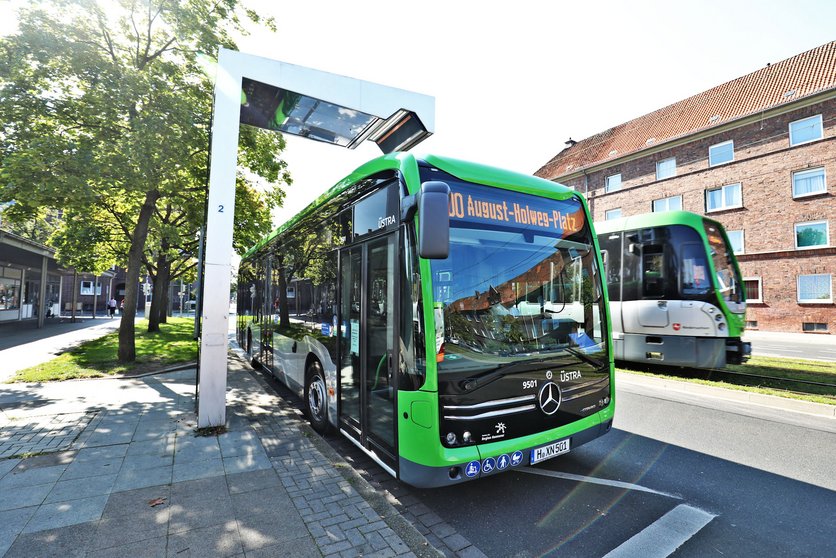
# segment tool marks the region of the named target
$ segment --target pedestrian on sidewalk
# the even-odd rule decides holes
[[[117,307],[117,302],[115,298],[111,298],[108,303],[108,307],[109,313],[111,319],[115,316]]]

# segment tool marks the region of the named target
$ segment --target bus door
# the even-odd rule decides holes
[[[398,357],[396,351],[397,233],[392,233],[354,246],[341,252],[340,272],[341,280],[341,310],[342,332],[339,398],[340,428],[351,436],[364,448],[374,453],[386,465],[396,471],[395,428],[396,389],[394,372]]]
[[[265,280],[262,312],[261,347],[261,352],[260,363],[273,373],[274,349],[274,318],[273,297],[276,296],[274,285],[275,285],[274,276],[279,272],[275,267],[274,257],[270,256],[267,260],[266,272],[267,282]]]

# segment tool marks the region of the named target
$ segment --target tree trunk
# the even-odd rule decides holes
[[[142,267],[142,257],[151,217],[160,194],[155,189],[146,193],[145,200],[139,214],[132,238],[128,256],[128,263],[125,288],[124,311],[120,322],[118,357],[119,362],[131,362],[136,359],[135,336],[134,324],[135,320],[137,303],[139,278]]]
[[[168,262],[165,243],[164,242],[156,263],[156,273],[153,279],[153,288],[152,301],[148,317],[149,323],[148,328],[148,332],[159,331],[159,323],[165,323],[165,318],[167,303],[167,295],[168,275],[170,272],[170,262]]]
[[[78,272],[74,269],[73,282],[73,286],[71,316],[71,322],[74,323],[76,322],[76,312],[78,289]]]
[[[160,307],[159,319],[159,323],[167,323],[167,318],[169,314],[170,306],[170,287],[171,283],[170,276],[171,262],[166,262],[165,273],[163,279],[164,283],[161,285],[162,293],[162,303]]]

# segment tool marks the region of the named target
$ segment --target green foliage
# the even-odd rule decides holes
[[[94,206],[87,210],[69,209],[65,212],[60,226],[50,238],[50,243],[56,250],[56,258],[65,265],[97,275],[117,264],[124,267],[128,240],[115,229],[109,214]]]
[[[220,46],[234,48],[232,32],[243,32],[245,21],[275,25],[241,6],[240,0],[194,0],[171,2],[164,0],[32,0],[20,12],[18,33],[0,39],[0,154],[0,203],[14,201],[16,220],[35,219],[45,208],[64,209],[66,219],[52,237],[61,263],[86,271],[98,271],[116,263],[128,267],[126,302],[132,309],[142,265],[153,276],[162,272],[163,283],[193,270],[207,189],[209,137],[213,91],[211,60]],[[239,252],[268,230],[271,210],[284,199],[281,185],[291,182],[285,164],[279,157],[285,143],[282,136],[243,127],[240,145],[241,167],[236,188],[237,216],[242,218],[234,233]],[[132,316],[125,315],[120,358],[131,360]]]
[[[34,1],[20,12],[20,33],[0,40],[0,111],[7,116],[0,125],[0,202],[14,200],[17,215],[34,217],[44,206],[75,210],[79,216],[93,207],[108,211],[112,218],[94,220],[104,231],[94,234],[87,229],[77,240],[75,251],[70,249],[77,226],[62,232],[62,253],[75,261],[69,254],[89,248],[91,237],[107,239],[114,228],[129,240],[146,191],[155,190],[178,218],[151,224],[155,243],[167,236],[169,246],[182,248],[181,237],[190,245],[183,252],[193,258],[197,231],[202,221],[208,174],[208,148],[213,83],[206,71],[208,58],[221,46],[234,47],[230,32],[243,30],[244,19],[273,26],[273,22],[241,8],[238,0],[174,2],[114,0],[107,5],[90,0]],[[269,231],[270,211],[284,199],[280,184],[290,182],[285,163],[278,157],[285,145],[282,135],[244,127],[241,134],[241,166],[236,197],[243,226],[236,228],[236,245],[249,247],[252,239]],[[256,187],[255,178],[261,177],[269,183]]]
[[[48,244],[49,239],[60,223],[59,212],[48,208],[41,208],[33,212],[27,209],[20,211],[18,204],[10,204],[5,207],[0,207],[0,224],[4,229],[27,239],[43,244]]]
[[[118,333],[112,333],[96,340],[85,342],[78,347],[45,363],[19,371],[11,382],[35,382],[97,377],[110,375],[135,374],[157,371],[172,365],[193,362],[197,357],[197,345],[193,338],[193,318],[175,318],[160,326],[160,331],[151,333],[145,332],[137,334],[136,341],[137,360],[130,363],[116,363],[115,356],[118,340]]]

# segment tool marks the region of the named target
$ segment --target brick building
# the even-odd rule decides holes
[[[836,42],[831,42],[579,141],[572,142],[534,174],[586,193],[595,221],[656,211],[681,209],[709,216],[723,223],[734,246],[747,289],[747,327],[774,331],[836,333],[836,308],[833,291],[836,274],[836,189],[832,183],[836,172]]]

